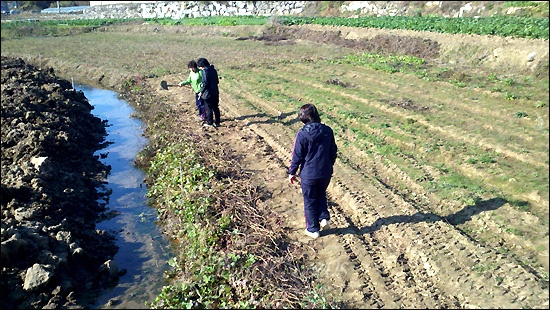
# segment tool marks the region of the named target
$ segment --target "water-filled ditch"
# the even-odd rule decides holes
[[[170,254],[170,244],[156,223],[157,215],[156,210],[147,205],[145,178],[145,173],[134,167],[133,162],[137,154],[148,141],[143,137],[143,126],[141,122],[131,116],[133,110],[126,101],[119,99],[116,92],[82,85],[75,85],[75,89],[83,91],[90,104],[94,106],[93,114],[101,119],[108,120],[107,140],[114,143],[99,152],[108,154],[102,161],[112,167],[111,173],[108,178],[108,188],[113,189],[107,207],[119,215],[97,224],[96,228],[114,233],[117,237],[116,244],[119,248],[114,260],[120,270],[126,270],[125,274],[120,277],[116,286],[106,289],[98,299],[94,308],[122,308],[126,309],[147,308],[144,302],[151,302],[160,292],[165,282],[163,274],[168,268],[167,261]]]

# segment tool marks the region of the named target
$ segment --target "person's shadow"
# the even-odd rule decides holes
[[[457,225],[462,224],[470,220],[474,215],[497,209],[509,201],[501,198],[492,198],[485,201],[481,201],[473,205],[465,207],[464,209],[454,214],[444,217],[431,213],[418,212],[412,215],[396,215],[378,219],[371,225],[360,228],[354,227],[350,219],[346,217],[347,222],[350,226],[343,228],[331,228],[323,232],[324,235],[332,233],[349,234],[364,234],[373,232],[383,227],[381,226],[399,223],[411,223],[428,222],[445,221],[453,225]]]
[[[244,115],[230,119],[228,120],[237,120],[242,121],[251,118],[267,118],[266,120],[260,121],[252,121],[248,123],[248,126],[255,124],[271,124],[279,122],[285,125],[290,125],[299,121],[297,117],[287,121],[283,121],[288,117],[293,115],[297,115],[297,111],[288,112],[282,113],[276,116],[272,116],[265,113],[260,113],[248,115]]]

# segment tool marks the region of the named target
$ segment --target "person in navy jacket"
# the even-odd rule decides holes
[[[199,95],[204,101],[205,105],[205,121],[204,126],[209,127],[220,127],[219,89],[218,87],[219,81],[218,73],[214,66],[210,64],[206,58],[199,58],[197,61],[197,66],[202,72],[202,87],[200,88]]]
[[[315,239],[319,236],[320,229],[327,229],[330,217],[327,204],[326,191],[332,177],[333,171],[333,166],[337,157],[337,147],[335,140],[333,131],[329,126],[322,124],[318,110],[313,104],[305,104],[299,109],[298,118],[304,125],[296,135],[293,148],[292,157],[289,169],[289,183],[294,184],[297,180],[298,173],[304,201],[304,212],[306,224],[305,234]]]

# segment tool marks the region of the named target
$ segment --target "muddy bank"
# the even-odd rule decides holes
[[[114,263],[110,262],[117,249],[112,235],[95,229],[96,224],[106,210],[109,194],[104,182],[111,168],[103,164],[95,153],[110,144],[105,141],[107,122],[90,114],[93,108],[82,92],[74,91],[70,82],[57,77],[52,69],[42,70],[27,64],[21,59],[2,57],[1,141],[2,145],[2,160],[1,205],[2,209],[1,244],[2,265],[1,286],[1,307],[7,309],[50,308],[86,308],[101,288],[116,281],[120,272]]]

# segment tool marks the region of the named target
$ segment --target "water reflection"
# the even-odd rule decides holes
[[[164,271],[168,269],[166,262],[169,256],[169,243],[163,235],[155,222],[157,215],[156,211],[147,205],[146,192],[146,186],[143,182],[145,176],[144,171],[134,168],[133,161],[137,154],[147,142],[142,135],[143,130],[141,122],[131,117],[133,110],[124,100],[119,100],[116,92],[80,85],[75,85],[76,90],[82,90],[95,109],[91,112],[96,116],[109,122],[107,141],[115,142],[99,153],[108,153],[107,157],[102,161],[112,167],[111,174],[108,179],[108,188],[112,189],[108,209],[120,212],[118,216],[98,224],[96,228],[116,232],[119,249],[114,259],[120,270],[126,269],[127,273],[120,278],[116,287],[106,290],[96,303],[95,308],[122,308],[126,309],[147,308],[145,302],[151,302],[159,293],[165,283],[163,275]]]

